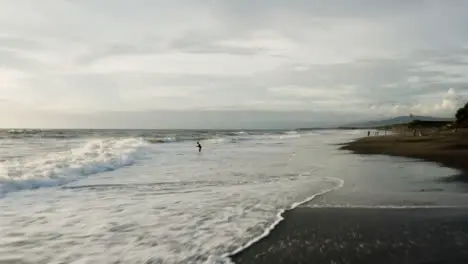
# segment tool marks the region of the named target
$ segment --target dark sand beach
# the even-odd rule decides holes
[[[324,263],[396,264],[417,263],[433,264],[438,263],[468,263],[468,211],[455,208],[407,209],[311,208],[298,208],[285,214],[285,220],[266,238],[233,257],[234,263],[315,263],[319,264]]]
[[[303,206],[287,212],[283,215],[285,219],[266,237],[250,247],[231,257],[235,263],[356,263],[403,264],[468,263],[468,210],[464,207],[455,207],[399,208],[357,207],[353,208],[339,207],[311,207]],[[436,163],[459,170],[460,174],[455,180],[466,180],[468,173],[468,131],[460,131],[456,133],[449,132],[423,136],[397,135],[374,137],[365,137],[343,145],[341,150],[348,150],[358,154],[377,154],[413,158]],[[319,199],[333,198],[334,194],[327,194]]]
[[[444,166],[459,170],[461,174],[458,179],[468,181],[468,130],[461,130],[455,133],[450,131],[440,133],[436,133],[423,136],[412,136],[411,133],[393,135],[389,136],[365,137],[344,145],[341,149],[351,151],[358,154],[373,154],[388,155],[420,159],[425,161],[434,162]]]

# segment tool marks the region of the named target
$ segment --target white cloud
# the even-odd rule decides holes
[[[134,72],[152,73],[173,74],[196,74],[227,75],[246,75],[253,74],[264,71],[271,70],[280,65],[281,61],[274,58],[268,58],[254,57],[246,60],[243,56],[224,54],[220,54],[207,56],[202,54],[178,53],[164,53],[166,54],[148,55],[130,55],[116,56],[104,59],[90,66],[89,71],[96,73],[111,73]]]
[[[453,113],[460,107],[462,102],[459,101],[460,97],[459,96],[455,91],[456,90],[452,88],[451,87],[443,97],[441,102],[436,104],[434,108],[435,111],[440,111],[448,113]]]
[[[406,115],[410,114],[421,115],[432,115],[444,117],[453,117],[454,113],[468,98],[468,90],[464,90],[464,93],[457,93],[455,89],[451,88],[444,92],[440,92],[424,95],[410,103],[406,104],[380,105],[374,105],[369,108],[379,113],[391,112],[396,115]]]
[[[298,1],[262,0],[254,1],[238,0],[200,2],[185,0],[164,1],[86,0],[59,1],[4,0],[0,5],[0,92],[3,105],[9,104],[10,110],[23,113],[25,125],[32,120],[38,109],[53,114],[94,113],[100,111],[144,111],[168,109],[189,111],[203,109],[262,110],[340,112],[344,117],[349,113],[362,116],[402,114],[412,111],[432,115],[452,115],[468,91],[468,34],[466,13],[468,1],[378,1],[372,0],[343,2],[338,5],[325,0]]]
[[[303,87],[291,85],[290,86],[274,87],[268,89],[274,96],[285,97],[291,97],[313,99],[316,101],[327,100],[339,100],[350,99],[346,96],[353,96],[353,92],[354,86],[349,86],[333,87],[336,89],[332,89],[324,87]]]

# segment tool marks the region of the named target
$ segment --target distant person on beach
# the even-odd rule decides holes
[[[197,147],[199,150],[200,153],[202,149],[202,148],[201,144],[197,141]]]
[[[367,135],[370,136],[370,131],[368,131]]]

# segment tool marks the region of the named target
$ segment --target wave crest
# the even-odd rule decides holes
[[[113,170],[133,164],[138,157],[142,154],[142,148],[146,145],[145,141],[134,138],[128,139],[109,139],[95,140],[88,142],[82,147],[62,152],[52,153],[44,156],[31,158],[26,160],[22,159],[15,159],[4,162],[0,164],[0,195],[10,192],[20,190],[54,186],[66,184],[79,179],[90,175]]]

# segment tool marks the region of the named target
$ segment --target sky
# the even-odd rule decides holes
[[[328,0],[222,0],[131,0],[1,0],[0,5],[0,127],[77,128],[259,128],[330,125],[368,119],[372,120],[407,114],[452,117],[457,108],[468,99],[468,1],[458,0],[352,0],[348,1]]]

